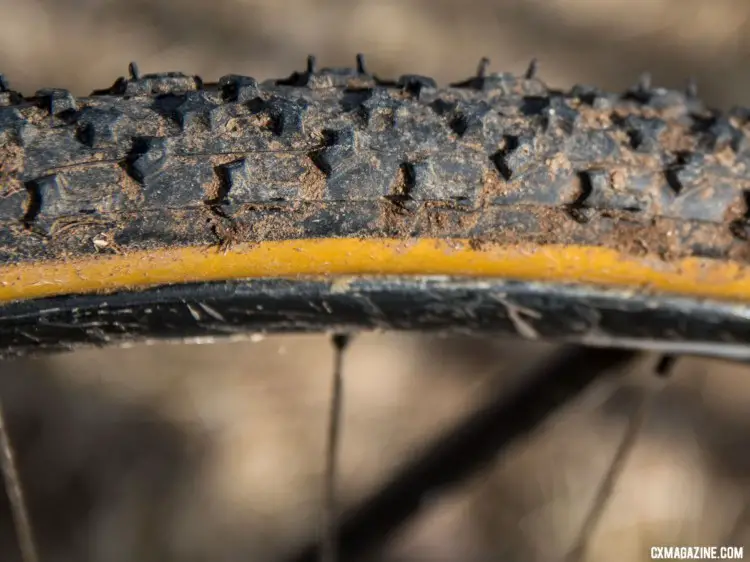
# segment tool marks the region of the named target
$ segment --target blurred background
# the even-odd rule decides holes
[[[324,336],[296,336],[202,346],[163,344],[112,350],[94,350],[0,364],[0,395],[6,405],[43,561],[197,561],[282,560],[316,535],[320,527],[324,440],[333,352]],[[559,88],[583,82],[622,91],[648,70],[656,85],[683,87],[691,76],[698,80],[700,94],[712,105],[725,108],[747,102],[750,91],[750,4],[741,0],[271,0],[0,0],[0,69],[15,88],[29,94],[41,87],[64,87],[79,95],[110,85],[135,59],[144,73],[177,69],[212,81],[229,72],[265,79],[303,70],[307,53],[315,53],[322,66],[352,65],[356,51],[365,53],[371,70],[382,76],[416,73],[433,76],[443,83],[471,76],[481,56],[490,57],[493,71],[523,72],[532,56],[540,58],[542,79]],[[385,561],[511,560],[523,562],[560,560],[572,546],[597,487],[636,408],[655,383],[649,358],[615,384],[600,385],[463,485],[426,500],[418,516],[396,534],[377,559]],[[750,544],[750,382],[745,368],[716,361],[687,359],[678,363],[670,380],[650,408],[645,427],[588,550],[587,560],[637,561],[649,558],[649,546],[665,544]],[[356,338],[347,357],[340,489],[345,505],[352,505],[377,488],[400,465],[472,411],[492,392],[517,384],[520,375],[552,350],[546,346],[485,338],[443,338],[398,334],[373,334]],[[19,560],[6,504],[0,520],[0,561]]]

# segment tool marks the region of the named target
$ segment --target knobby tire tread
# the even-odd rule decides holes
[[[461,237],[482,243],[578,244],[608,246],[627,253],[656,255],[665,258],[693,256],[747,261],[750,110],[739,108],[724,113],[708,108],[690,87],[684,92],[655,88],[645,81],[619,95],[580,85],[566,91],[552,90],[534,75],[487,74],[483,65],[477,76],[442,89],[427,77],[410,75],[388,82],[367,73],[360,59],[357,69],[309,69],[282,80],[261,81],[231,74],[214,83],[178,73],[140,75],[135,67],[110,88],[82,98],[60,89],[44,89],[26,98],[0,81],[0,264],[17,264],[163,248],[302,238],[361,237]]]

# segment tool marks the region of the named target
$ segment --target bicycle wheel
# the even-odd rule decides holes
[[[154,337],[198,338],[262,331],[384,329],[505,331],[527,338],[746,357],[749,284],[747,261],[747,110],[722,114],[705,107],[691,88],[684,93],[654,88],[645,80],[620,96],[581,86],[565,92],[551,89],[535,76],[534,64],[523,77],[487,73],[484,60],[475,77],[442,89],[428,78],[412,75],[388,82],[368,73],[360,56],[356,70],[317,69],[313,58],[304,72],[262,83],[248,77],[228,76],[212,84],[178,73],[140,75],[135,65],[110,88],[80,99],[63,90],[45,89],[28,98],[0,84],[0,352],[7,356],[88,344],[110,345]],[[495,401],[432,446],[350,517],[339,517],[334,493],[344,338],[338,337],[326,466],[328,528],[325,536],[300,550],[295,560],[316,559],[320,550],[354,560],[415,512],[424,496],[472,473],[489,457],[508,447],[608,371],[621,369],[635,354],[612,350],[563,353],[540,373],[530,372],[524,387]],[[580,558],[642,420],[635,417],[570,555]],[[5,468],[26,560],[35,558],[32,534],[10,453]]]
[[[3,85],[0,95],[0,347],[6,355],[157,337],[187,338],[260,331],[372,329],[499,330],[530,338],[745,355],[750,272],[747,263],[748,110],[738,109],[725,114],[707,108],[690,88],[685,93],[654,88],[645,80],[620,96],[582,85],[565,92],[551,89],[536,77],[533,64],[524,77],[487,73],[484,61],[475,77],[445,88],[414,74],[390,82],[368,74],[361,56],[355,69],[318,69],[311,57],[306,71],[264,82],[232,74],[212,83],[178,73],[140,75],[135,65],[110,88],[80,99],[61,89],[46,89],[26,98]]]

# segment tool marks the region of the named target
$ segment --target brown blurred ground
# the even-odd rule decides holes
[[[122,350],[92,351],[2,365],[0,391],[8,407],[45,561],[272,560],[318,531],[323,443],[332,351],[322,336],[271,338],[261,342],[192,346],[163,345]],[[657,85],[680,86],[692,75],[698,79],[701,95],[718,107],[746,102],[750,92],[748,3],[742,0],[535,0],[502,2],[487,0],[264,0],[0,0],[0,67],[14,87],[28,92],[43,86],[65,87],[81,94],[110,84],[135,59],[144,72],[177,69],[212,79],[231,72],[264,78],[284,76],[302,67],[306,53],[316,52],[322,65],[351,65],[355,51],[366,52],[370,68],[383,76],[416,71],[446,81],[469,76],[481,56],[490,56],[494,69],[521,72],[532,57],[540,57],[544,80],[559,87],[581,82],[622,90],[648,69]],[[750,544],[746,508],[750,475],[750,385],[744,368],[702,360],[680,362],[672,381],[651,410],[646,434],[639,442],[593,542],[588,560],[643,561],[651,544]],[[558,560],[568,548],[643,389],[652,383],[645,369],[634,370],[625,386],[599,388],[463,487],[427,501],[421,517],[394,539],[386,560]],[[347,360],[342,486],[348,504],[375,488],[405,457],[474,408],[493,387],[512,383],[518,370],[543,354],[537,345],[464,338],[438,340],[417,335],[368,335],[355,341]],[[0,529],[0,560],[15,560],[13,537],[6,516]]]

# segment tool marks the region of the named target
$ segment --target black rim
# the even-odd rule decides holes
[[[345,331],[376,329],[471,333],[491,332],[547,341],[573,342],[596,346],[623,347],[746,358],[750,353],[750,310],[749,306],[679,298],[656,297],[586,287],[498,281],[434,278],[374,278],[342,281],[290,280],[254,280],[158,287],[138,292],[103,295],[79,295],[13,302],[0,307],[0,350],[6,357],[44,350],[64,350],[83,345],[114,345],[146,339],[171,338],[185,339],[255,333]]]

